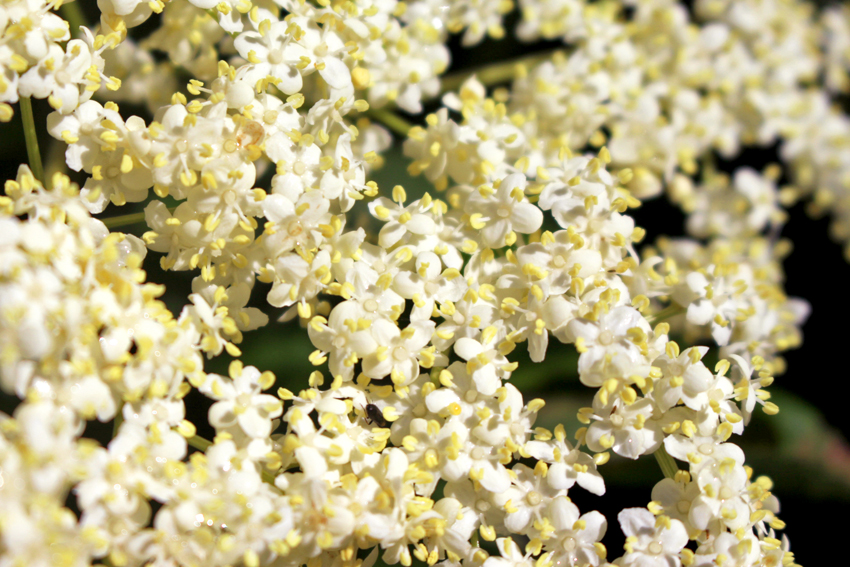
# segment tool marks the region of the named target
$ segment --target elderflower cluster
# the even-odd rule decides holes
[[[799,346],[809,305],[784,293],[782,260],[791,247],[779,237],[789,204],[807,197],[813,210],[833,213],[835,237],[850,241],[848,119],[830,98],[849,87],[850,15],[795,0],[696,0],[692,11],[672,0],[589,2],[582,0],[316,0],[100,0],[100,21],[72,29],[79,3],[14,0],[0,6],[0,119],[11,119],[18,98],[47,98],[47,130],[82,183],[22,165],[0,199],[0,388],[20,399],[12,415],[0,414],[0,564],[155,566],[202,565],[370,567],[376,563],[460,567],[795,565],[770,479],[754,476],[737,441],[757,408],[776,415],[768,387],[787,368],[781,353]],[[534,425],[546,401],[527,398],[512,382],[523,350],[537,364],[552,348],[577,352],[577,368],[564,370],[592,390],[576,431]],[[667,477],[656,485],[645,508],[624,508],[616,518],[626,540],[624,553],[612,559],[603,541],[610,518],[572,503],[570,490],[605,494],[604,467],[613,454],[633,460],[655,453]],[[565,48],[516,64],[512,82],[497,88],[472,75],[454,92],[441,92],[452,33],[464,47],[513,34],[525,41],[561,40]],[[302,324],[315,350],[302,354],[317,368],[294,389],[242,359],[241,345],[271,317]],[[646,234],[629,211],[662,194],[685,212],[687,236],[661,237],[642,247]],[[386,127],[404,131],[409,174],[423,176],[433,189],[421,194],[371,179],[394,141]],[[186,306],[174,317],[141,266],[150,251],[165,270],[194,272]],[[746,146],[778,144],[780,164],[721,172],[715,158],[734,158]],[[109,231],[107,215],[129,203],[145,203],[142,237]],[[185,416],[188,395],[209,398],[210,441]],[[105,446],[85,436],[87,421],[112,422],[114,436]],[[398,109],[415,114],[441,93],[437,109],[411,128],[399,125]],[[232,356],[227,377],[204,371],[204,360]],[[267,293],[262,310],[249,302],[257,281]],[[516,30],[505,29],[513,9],[520,11]]]
[[[68,22],[51,11],[63,4],[62,0],[8,0],[0,8],[0,122],[8,122],[13,116],[12,103],[17,103],[20,97],[32,97],[47,100],[52,108],[64,114],[70,113],[80,104],[90,99],[94,93],[103,87],[116,91],[122,85],[119,79],[104,75],[105,62],[101,52],[120,41],[116,36],[94,36],[87,28],[82,37],[72,39]]]

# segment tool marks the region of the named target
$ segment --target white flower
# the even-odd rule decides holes
[[[757,538],[751,534],[743,534],[742,538],[733,533],[725,532],[720,534],[714,539],[707,542],[698,548],[694,557],[694,565],[700,567],[717,564],[718,559],[722,557],[724,565],[731,567],[748,567],[759,564],[769,564],[774,560],[782,563],[782,549],[775,550],[781,552],[770,558],[765,558],[764,563],[758,563],[764,549]]]
[[[580,278],[586,278],[599,272],[602,265],[602,259],[598,250],[591,248],[579,248],[575,245],[571,234],[567,231],[562,230],[554,233],[546,232],[542,233],[540,242],[520,247],[517,251],[517,257],[521,266],[530,264],[540,269],[543,277],[539,284],[551,294],[564,294],[570,290],[573,277]]]
[[[405,207],[400,203],[395,203],[384,197],[379,197],[369,203],[369,209],[373,216],[386,223],[379,233],[379,245],[388,250],[403,239],[407,233],[419,236],[426,236],[434,234],[436,226],[433,216],[430,212],[433,201],[428,194],[423,199],[414,201]]]
[[[472,170],[453,155],[464,149],[466,145],[459,147],[460,129],[457,123],[448,117],[448,109],[443,108],[426,118],[429,127],[425,129],[418,127],[411,128],[403,147],[405,156],[415,160],[411,167],[416,167],[415,171],[423,173],[429,181],[436,182],[441,179],[440,183],[444,188],[448,182],[447,176],[451,175],[458,183],[466,183],[472,180]]]
[[[581,353],[579,364],[579,371],[583,374],[585,369],[589,369],[595,362],[618,352],[626,354],[635,361],[640,360],[641,354],[641,349],[635,341],[641,335],[646,336],[650,334],[651,330],[645,318],[634,308],[627,306],[619,306],[604,314],[596,321],[580,318],[573,319],[567,323],[567,334],[575,342],[577,350]]]
[[[449,269],[443,272],[440,258],[432,252],[423,252],[417,255],[415,265],[415,271],[402,271],[393,279],[393,289],[406,299],[412,299],[414,306],[410,316],[411,321],[430,319],[437,303],[460,300],[466,290],[466,282],[457,270]]]
[[[19,83],[19,90],[22,96],[34,96],[38,98],[48,98],[51,107],[63,114],[69,113],[77,108],[81,97],[80,88],[89,69],[93,62],[93,55],[85,41],[75,39],[68,42],[65,51],[58,45],[51,45],[38,64],[21,76]],[[84,90],[86,99],[92,96],[90,92]]]
[[[347,65],[343,62],[346,52],[345,42],[339,35],[333,26],[325,25],[319,26],[313,17],[296,17],[287,19],[287,28],[294,28],[298,44],[303,50],[305,54],[299,56],[299,67],[305,75],[317,70],[322,79],[333,89],[348,94],[352,89],[351,73]],[[337,97],[330,95],[332,99]]]
[[[432,321],[414,321],[402,331],[393,323],[386,320],[380,319],[373,322],[370,328],[370,332],[378,348],[363,359],[363,373],[370,378],[379,379],[390,375],[394,384],[400,386],[407,385],[419,376],[420,360],[423,356],[422,351],[429,342],[435,325]]]
[[[464,443],[468,434],[468,428],[459,420],[452,420],[441,427],[436,420],[427,421],[421,418],[414,418],[409,425],[409,434],[404,437],[402,445],[408,453],[410,461],[417,463],[424,471],[434,471],[449,480],[457,481],[462,479],[465,473],[460,471],[448,462],[457,460]]]
[[[687,407],[697,411],[696,421],[697,429],[702,435],[710,435],[714,433],[720,422],[729,423],[734,433],[739,434],[743,431],[744,423],[741,410],[734,402],[735,395],[733,383],[721,373],[716,375],[705,391],[691,397],[683,393],[682,400]]]
[[[683,480],[680,476],[676,479],[664,478],[653,487],[651,509],[657,513],[658,509],[652,506],[659,506],[665,515],[682,522],[685,526],[691,539],[695,539],[701,532],[690,522],[689,514],[692,502],[700,493],[697,483],[690,480]]]
[[[566,433],[562,424],[555,427],[553,439],[548,441],[533,440],[525,444],[524,451],[533,458],[549,463],[548,472],[546,476],[549,485],[558,489],[570,489],[576,482],[583,488],[596,495],[604,495],[605,489],[604,480],[597,470],[597,466],[590,455],[572,446],[566,439]]]
[[[510,532],[520,534],[526,534],[533,523],[540,520],[544,511],[553,499],[566,494],[565,490],[553,489],[550,483],[546,482],[543,468],[532,469],[522,464],[518,464],[512,468],[513,477],[510,488],[500,494],[496,495],[495,501],[506,510],[505,525]]]
[[[627,536],[625,546],[626,554],[622,559],[623,565],[630,567],[677,567],[682,564],[678,554],[690,540],[683,524],[677,520],[664,516],[655,517],[648,510],[641,508],[631,508],[621,511],[617,516],[623,533]]]
[[[534,564],[530,552],[523,554],[517,544],[510,538],[497,538],[496,543],[500,553],[500,557],[492,556],[485,560],[483,567],[532,567]]]
[[[490,445],[485,441],[462,437],[458,435],[457,440],[460,445],[459,456],[446,462],[443,470],[446,480],[456,481],[468,475],[472,479],[478,481],[484,489],[494,493],[501,493],[508,489],[511,483],[511,475],[502,462],[510,460],[510,452],[503,448],[499,449]]]
[[[587,430],[586,441],[589,448],[594,451],[604,451],[612,448],[618,454],[629,458],[636,459],[641,455],[653,452],[661,445],[664,436],[660,424],[652,420],[653,406],[651,400],[645,398],[629,405],[622,403],[616,404],[610,409],[595,417]]]
[[[662,373],[662,378],[656,382],[653,397],[661,410],[666,411],[677,404],[681,398],[689,400],[708,390],[715,378],[700,360],[708,351],[708,347],[694,347],[684,351],[677,356],[663,355],[654,361],[653,365],[659,368]],[[675,355],[679,348],[671,349],[669,346],[675,343],[668,343],[668,352]]]
[[[291,94],[300,91],[302,86],[302,74],[296,66],[301,63],[301,58],[308,55],[307,50],[297,43],[296,34],[291,30],[288,21],[276,21],[263,33],[248,31],[239,34],[235,39],[233,45],[242,57],[249,61],[253,66],[250,71],[246,74],[245,79],[254,82],[271,77],[275,85],[286,94]]]
[[[311,341],[319,350],[330,354],[329,361],[329,368],[333,376],[341,376],[346,382],[352,378],[355,364],[361,358],[375,351],[378,345],[367,327],[368,319],[364,319],[365,312],[355,301],[347,301],[335,306],[327,319],[317,315],[311,320],[308,330]]]
[[[698,436],[688,437],[678,434],[668,436],[664,440],[664,445],[667,452],[675,458],[689,463],[692,472],[696,473],[707,467],[712,467],[719,463],[730,459],[739,465],[744,465],[744,453],[738,446],[731,443],[722,443],[713,437],[705,436]]]
[[[567,497],[561,496],[553,500],[549,505],[546,515],[553,530],[546,533],[547,537],[544,543],[544,549],[550,553],[549,559],[559,564],[578,565],[576,564],[597,566],[605,559],[606,551],[600,541],[604,536],[607,530],[607,521],[603,515],[595,510],[579,516],[579,509]]]
[[[739,303],[736,299],[736,291],[747,285],[744,279],[736,279],[730,282],[731,278],[715,275],[720,270],[715,266],[710,266],[706,273],[698,272],[691,272],[685,277],[685,281],[674,289],[673,297],[677,303],[687,307],[687,321],[695,325],[704,325],[711,324],[712,337],[719,346],[727,344],[732,333],[734,322],[738,313]]]
[[[479,392],[484,395],[493,395],[502,384],[502,380],[510,377],[510,374],[518,364],[509,362],[505,355],[513,349],[513,344],[503,338],[505,333],[493,325],[484,329],[479,340],[464,337],[457,340],[454,345],[454,349],[458,356],[467,361],[467,371],[471,376]]]
[[[439,557],[446,556],[451,560],[457,561],[461,558],[467,556],[471,548],[470,538],[476,527],[476,516],[471,510],[464,508],[460,502],[450,497],[445,497],[435,503],[433,510],[440,515],[442,527],[431,531],[422,542],[428,552],[427,557],[424,553],[414,554],[418,559],[423,560],[435,553]]]
[[[748,423],[757,403],[765,406],[765,411],[775,413],[776,408],[774,404],[765,401],[771,395],[762,387],[772,383],[772,377],[764,371],[759,371],[756,377],[752,376],[755,368],[739,356],[734,354],[729,356],[736,362],[734,373],[741,377],[735,387],[736,399],[743,402],[741,408],[745,423]],[[757,367],[761,366],[760,361],[753,359],[757,363]]]
[[[321,225],[329,225],[331,217],[328,211],[330,204],[319,191],[310,191],[305,193],[295,202],[282,195],[272,194],[262,201],[262,207],[268,220],[261,240],[269,258],[275,258],[295,249],[314,250],[325,240]]]
[[[712,461],[710,465],[701,468],[696,478],[701,494],[693,500],[689,515],[692,525],[701,530],[715,529],[717,523],[724,525],[731,530],[736,530],[749,524],[750,518],[749,496],[747,492],[748,476],[744,467],[732,458],[727,458],[721,461]]]
[[[275,280],[272,288],[267,297],[270,304],[277,307],[284,307],[292,305],[298,302],[306,302],[311,301],[332,282],[331,264],[332,260],[328,250],[320,250],[314,254],[305,253],[306,259],[300,255],[295,253],[284,254],[277,259],[274,265]]]
[[[483,244],[488,247],[499,248],[516,240],[516,233],[529,234],[539,229],[543,221],[543,214],[538,207],[527,202],[524,193],[527,181],[524,174],[514,173],[502,179],[497,189],[484,185],[471,193],[463,209],[470,217],[470,225],[480,232]]]
[[[275,378],[270,372],[262,373],[253,366],[245,367],[235,360],[230,367],[231,381],[214,374],[208,375],[208,379],[201,389],[205,394],[218,401],[210,408],[209,415],[210,423],[218,429],[226,429],[237,425],[248,437],[259,438],[268,437],[272,430],[272,420],[282,414],[282,401],[274,396],[260,393],[264,390],[272,386]]]
[[[478,329],[490,326],[494,321],[498,308],[489,301],[485,300],[477,294],[469,300],[463,299],[457,302],[445,301],[439,306],[439,313],[445,320],[437,326],[433,339],[433,343],[439,350],[444,351],[448,350],[454,342],[463,337],[472,338],[478,336]]]

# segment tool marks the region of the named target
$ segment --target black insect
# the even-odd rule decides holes
[[[373,423],[379,427],[384,428],[388,427],[388,422],[383,416],[382,411],[374,404],[369,403],[365,407],[366,419],[369,424]]]

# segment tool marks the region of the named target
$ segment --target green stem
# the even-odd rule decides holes
[[[654,315],[647,317],[647,319],[652,326],[667,319],[685,312],[686,308],[675,304],[671,304]]]
[[[135,213],[123,215],[101,219],[104,223],[110,229],[134,224],[142,222],[145,220],[145,215],[143,211],[142,213]]]
[[[206,439],[195,434],[193,437],[187,439],[188,444],[192,447],[200,451],[205,452],[213,443]]]
[[[386,109],[369,109],[365,114],[376,121],[381,123],[397,134],[406,137],[409,131],[412,127],[410,123],[396,114]]]
[[[666,451],[663,445],[653,453],[663,473],[666,478],[674,479],[676,474],[679,470],[678,466],[674,460]]]
[[[70,31],[72,38],[78,38],[82,36],[80,29],[81,26],[87,26],[87,22],[80,5],[81,0],[77,0],[72,2],[68,2],[62,5],[59,10],[63,18],[68,22]]]
[[[135,213],[111,217],[103,218],[100,218],[109,229],[136,224],[145,221],[145,212]],[[168,207],[168,212],[173,213],[177,206],[173,207]]]
[[[123,416],[123,403],[119,408],[114,420],[112,438],[114,439],[117,435],[121,425],[124,421]]]
[[[473,75],[485,86],[489,86],[510,81],[516,78],[516,72],[519,65],[531,67],[551,58],[556,51],[551,51],[483,66],[470,71],[466,70],[445,75],[441,80],[441,94],[458,90],[463,83]]]
[[[44,185],[44,175],[42,163],[38,145],[37,135],[30,97],[20,97],[20,107],[23,123],[25,140],[30,168],[35,178]]]

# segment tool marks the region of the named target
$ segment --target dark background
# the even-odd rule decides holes
[[[850,447],[845,439],[850,426],[846,381],[850,301],[842,296],[850,285],[850,266],[843,258],[842,247],[828,238],[828,218],[811,219],[805,213],[805,204],[797,204],[789,210],[789,221],[781,234],[794,243],[794,251],[785,262],[787,294],[808,299],[813,311],[804,328],[804,346],[786,354],[789,370],[770,387],[781,413],[771,418],[758,412],[740,442],[756,475],[770,475],[783,508],[780,516],[787,524],[787,531],[799,564],[814,565],[825,544],[842,541],[844,524],[840,519],[850,510]],[[578,425],[574,418],[577,408],[589,405],[592,392],[579,384],[574,374],[564,374],[564,368],[575,369],[574,349],[554,343],[544,364],[522,363],[512,379],[528,399],[541,396],[548,401],[537,424],[550,427],[567,416],[567,431],[573,432]],[[622,554],[622,541],[615,515],[623,508],[648,504],[651,488],[663,476],[651,455],[632,463],[615,458],[601,470],[609,492],[601,499],[576,489],[569,494],[583,512],[598,508],[609,519],[609,533],[603,541],[609,548],[609,560]],[[313,350],[306,333],[297,323],[275,323],[276,310],[265,306],[273,322],[266,328],[247,334],[242,346],[244,362],[277,373],[278,384],[296,391],[306,386],[306,375],[313,369],[306,357]],[[461,75],[484,64],[560,47],[554,41],[528,46],[510,40],[510,18],[507,38],[499,41],[486,40],[474,49],[461,48],[457,37],[451,40],[453,64],[449,72]],[[634,212],[638,224],[648,230],[646,243],[663,234],[683,235],[683,215],[662,198],[650,201]],[[0,126],[0,166],[4,179],[14,178],[18,164],[27,162],[18,109],[12,123]],[[169,284],[165,300],[176,314],[187,301],[192,273],[163,273],[159,267],[159,254],[150,252],[145,264],[149,280]],[[412,193],[427,188],[423,179],[410,179],[405,170],[407,162],[396,148],[388,153],[385,167],[373,175],[383,189],[401,183]],[[748,148],[732,163],[719,162],[727,172],[742,164],[758,168],[777,160],[775,148]],[[195,392],[186,399],[190,419],[196,423],[205,422],[209,401]],[[46,166],[60,158],[63,148],[41,131],[39,137]],[[86,434],[105,442],[111,434],[112,424],[90,423]],[[207,371],[225,374],[229,359],[226,355],[207,363]],[[37,125],[43,126],[48,109],[44,101],[34,101]],[[107,210],[104,217],[142,210],[143,204]],[[251,303],[262,307],[266,288],[258,284]],[[16,402],[3,394],[1,409],[11,413]],[[132,112],[148,118],[142,109],[121,105],[125,118]],[[123,228],[139,236],[145,229],[143,223]],[[199,433],[209,438],[213,432],[200,428]],[[413,122],[421,121],[421,117],[406,117]],[[86,178],[75,175],[76,180],[83,183]],[[92,1],[85,9],[95,9]]]

